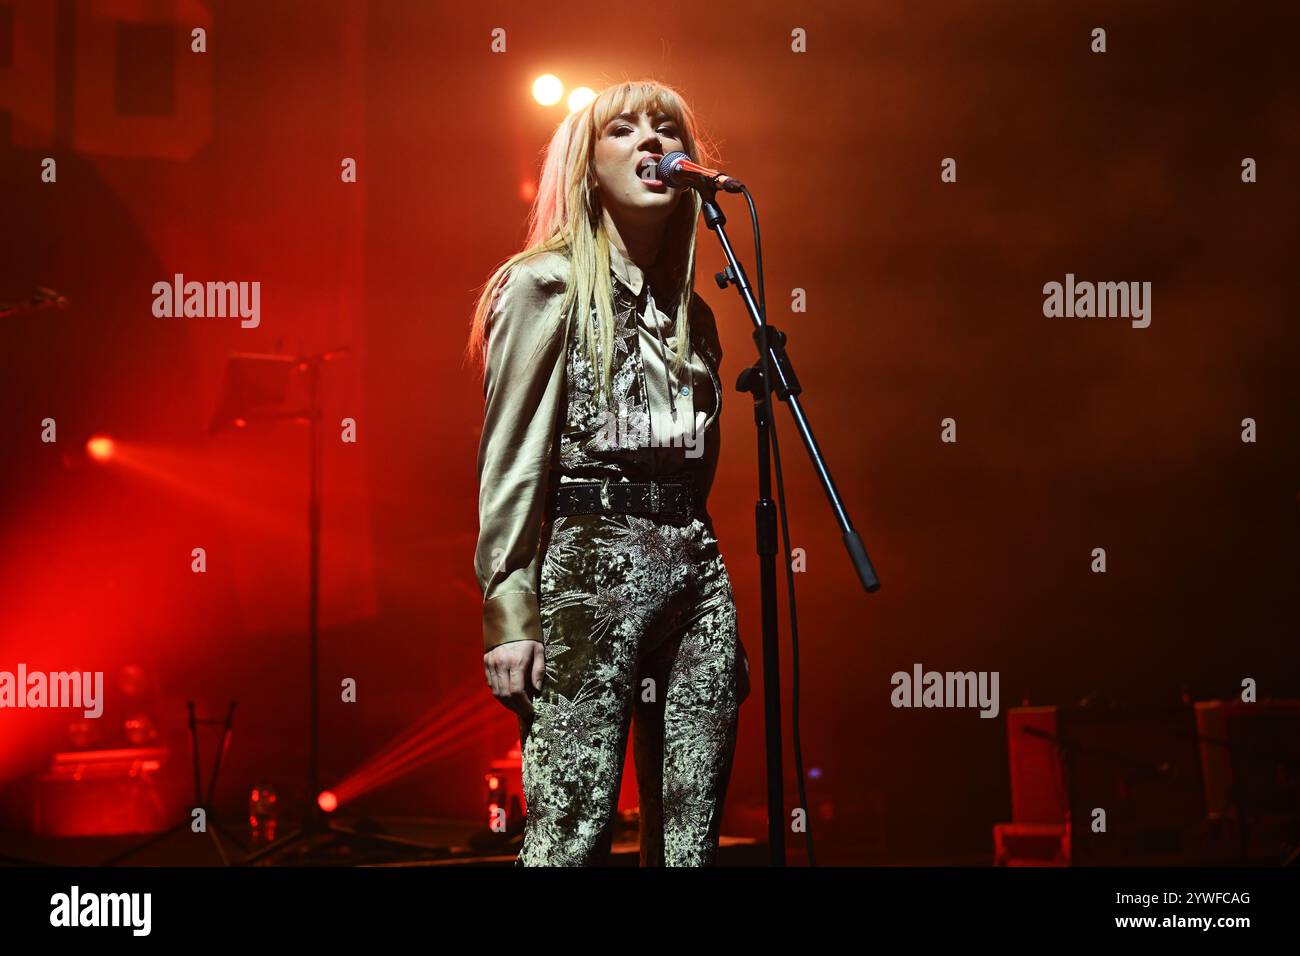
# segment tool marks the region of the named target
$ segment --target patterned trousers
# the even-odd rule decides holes
[[[738,706],[738,635],[731,583],[710,525],[699,519],[671,521],[616,514],[556,516],[546,542],[539,591],[546,661],[543,686],[533,699],[534,715],[520,720],[524,796],[527,806],[524,841],[515,865],[604,866],[608,861],[631,716],[635,712],[634,751],[639,797],[642,866],[703,866],[715,863],[722,810],[734,754]]]

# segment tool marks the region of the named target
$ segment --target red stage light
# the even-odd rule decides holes
[[[338,808],[338,800],[335,794],[330,791],[323,791],[318,798],[318,804],[322,811],[330,814]]]
[[[112,456],[114,448],[113,441],[109,438],[101,436],[95,436],[87,441],[86,448],[88,455],[93,459],[101,462],[109,460]]]

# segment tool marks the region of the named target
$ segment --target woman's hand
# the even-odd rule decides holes
[[[533,716],[532,695],[541,689],[545,670],[545,655],[543,645],[538,641],[524,640],[501,644],[484,655],[485,674],[491,691],[503,706],[521,716],[528,717]]]

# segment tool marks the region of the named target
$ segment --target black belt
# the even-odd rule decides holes
[[[593,483],[562,482],[554,493],[554,514],[561,515],[600,513],[616,513],[680,518],[687,519],[695,515],[694,487],[691,483],[673,482],[649,482],[645,483],[604,481]]]

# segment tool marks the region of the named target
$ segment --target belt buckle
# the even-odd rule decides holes
[[[652,513],[658,515],[660,512],[660,489],[659,485],[655,480],[650,480],[650,507]]]
[[[610,499],[608,490],[609,482],[609,478],[605,477],[602,481],[599,491],[600,502],[605,511],[612,511],[612,504]]]

